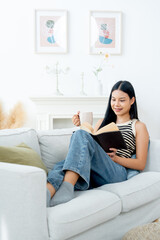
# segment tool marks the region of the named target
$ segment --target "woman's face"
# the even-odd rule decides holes
[[[133,104],[135,100],[134,96],[131,100],[128,94],[120,90],[115,90],[112,92],[111,101],[111,107],[114,112],[117,116],[122,116],[128,114],[132,104]]]

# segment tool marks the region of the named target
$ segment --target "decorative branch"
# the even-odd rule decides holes
[[[3,129],[4,127],[6,117],[6,113],[5,115],[2,105],[2,103],[0,103],[0,129]]]
[[[99,65],[97,66],[99,67],[94,67],[94,68],[93,72],[97,79],[97,81],[100,81],[99,77],[99,73],[102,71],[105,64],[106,63],[107,63],[110,56],[107,52],[106,54],[104,54],[102,59]],[[101,51],[99,54],[102,55]]]
[[[4,114],[2,110],[2,106],[0,104],[0,129],[10,129],[19,128],[23,126],[25,122],[26,118],[26,114],[22,105],[23,104],[19,102],[12,108],[14,109],[11,109],[8,115]]]

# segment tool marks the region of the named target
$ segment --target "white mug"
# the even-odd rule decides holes
[[[80,123],[83,124],[85,122],[87,122],[92,125],[93,123],[93,112],[80,112]]]

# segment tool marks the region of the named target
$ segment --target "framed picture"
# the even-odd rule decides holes
[[[111,54],[121,54],[121,16],[121,12],[116,11],[90,11],[90,26],[89,33],[90,31],[89,42],[89,46],[90,54],[99,54],[100,52],[105,54],[107,52]]]
[[[63,10],[36,10],[35,13],[35,48],[37,53],[66,53],[67,51],[67,11]]]

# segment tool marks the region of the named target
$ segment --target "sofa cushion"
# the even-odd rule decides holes
[[[160,196],[160,172],[144,172],[137,175],[126,181],[118,183],[104,185],[97,189],[109,191],[118,195],[120,198],[122,202],[122,212],[127,212],[159,198]]]
[[[33,149],[40,155],[41,155],[40,151],[40,147],[39,146],[37,134],[35,130],[34,129],[24,128],[20,128],[16,129],[10,129],[0,130],[0,146],[13,146],[21,144],[22,142],[26,144]]]
[[[48,208],[48,218],[49,234],[51,239],[58,240],[67,239],[78,234],[96,226],[113,218],[120,214],[121,210],[121,202],[119,198],[115,194],[108,192],[92,189],[94,190],[80,191],[76,191],[76,197],[70,201],[64,204],[61,204],[51,208]]]
[[[47,172],[47,170],[45,166],[37,152],[36,152],[31,148],[26,145],[26,144],[23,143],[17,146],[13,147],[0,146],[0,162],[12,163],[26,165],[33,166],[41,168]]]
[[[160,150],[159,152],[160,146],[160,140],[158,139],[150,139],[149,149],[146,165],[144,171],[160,171]]]
[[[70,128],[66,129],[58,129],[46,131],[39,131],[38,134],[39,142],[41,151],[42,159],[49,171],[50,170],[51,170],[55,164],[56,163],[62,160],[64,160],[67,154],[69,146],[71,136],[73,132],[74,131],[78,129],[76,128]]]

